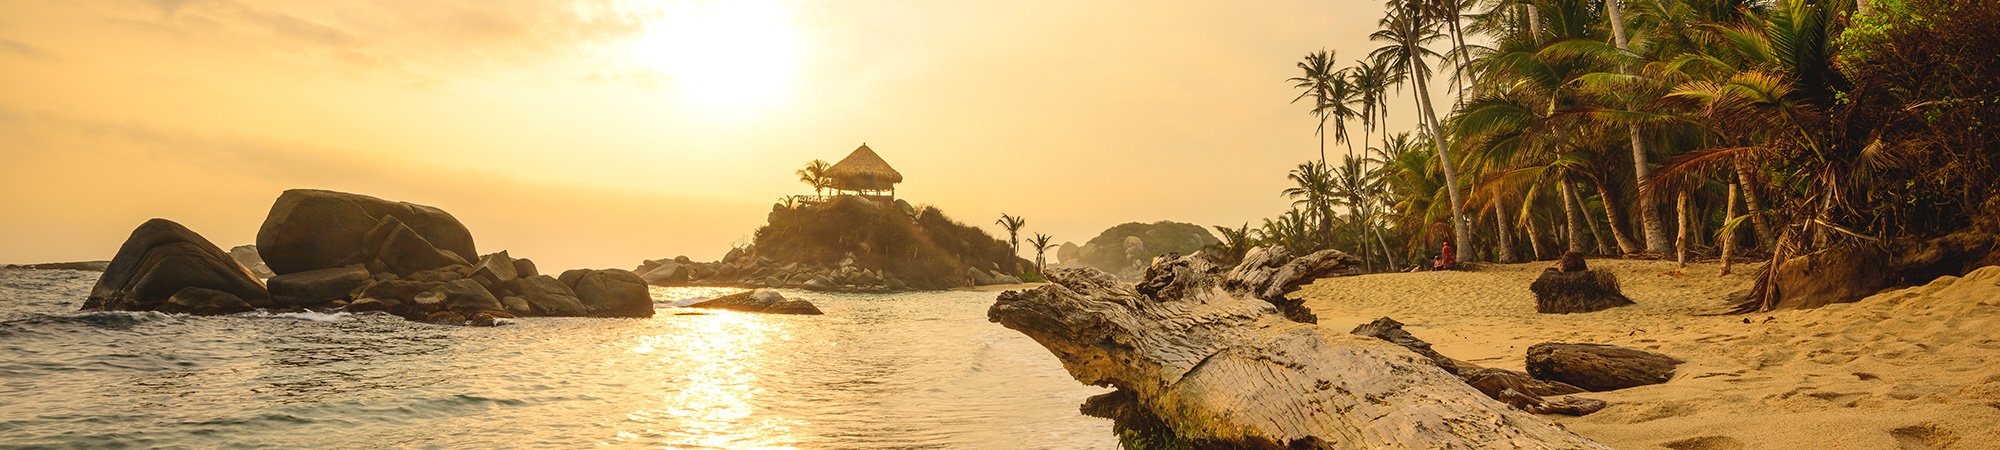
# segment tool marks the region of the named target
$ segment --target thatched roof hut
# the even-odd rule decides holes
[[[828,169],[825,174],[833,180],[832,185],[834,189],[846,191],[855,191],[866,194],[879,194],[886,192],[893,196],[894,185],[903,181],[903,176],[864,143],[852,153]]]

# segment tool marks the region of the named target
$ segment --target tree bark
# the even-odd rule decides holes
[[[1677,194],[1677,227],[1677,238],[1676,242],[1677,262],[1680,267],[1686,267],[1689,255],[1690,237],[1689,228],[1690,223],[1689,216],[1689,194],[1684,191]]]
[[[1519,261],[1515,253],[1511,226],[1507,213],[1508,209],[1506,204],[1504,195],[1496,185],[1494,189],[1494,217],[1498,234],[1496,260],[1502,263],[1511,263]]]
[[[1664,254],[1672,250],[1668,242],[1667,231],[1652,195],[1649,161],[1647,145],[1637,126],[1627,126],[1634,162],[1634,172],[1639,195],[1634,196],[1640,213],[1645,241],[1644,246],[1647,251],[1655,253]],[[1629,51],[1621,8],[1618,0],[1605,0],[1616,48]],[[1629,67],[1621,67],[1621,72],[1630,75]]]
[[[1394,253],[1387,244],[1380,230],[1381,229],[1375,229],[1374,234],[1384,254],[1385,259],[1388,264],[1388,270],[1393,271],[1399,270],[1399,266],[1394,259]]]
[[[1120,388],[1182,438],[1228,448],[1295,449],[1451,448],[1468,449],[1565,448],[1607,448],[1543,419],[1492,400],[1433,362],[1394,344],[1287,319],[1263,299],[1234,287],[1238,272],[1268,270],[1247,262],[1224,275],[1223,269],[1196,258],[1185,257],[1150,268],[1145,280],[1130,288],[1098,270],[1058,268],[1049,275],[1056,285],[1003,293],[989,311],[989,319],[1027,335],[1051,351],[1080,383]]]
[[[1585,232],[1584,216],[1581,210],[1581,204],[1575,191],[1574,185],[1565,180],[1557,180],[1566,219],[1566,232],[1568,239],[1568,251],[1583,253],[1588,253],[1584,239],[1590,238],[1591,234]]]
[[[1763,209],[1754,175],[1747,166],[1739,163],[1735,166],[1746,209],[1758,238],[1759,248],[1774,249],[1777,241],[1777,235],[1768,220],[1762,213]]]
[[[1737,219],[1737,206],[1739,194],[1739,183],[1730,183],[1728,190],[1724,229],[1719,239],[1721,247],[1721,275],[1729,275],[1731,271],[1732,260],[1737,239],[1733,228],[1726,223]]]
[[[1523,225],[1526,229],[1526,233],[1530,241],[1532,254],[1527,260],[1532,261],[1537,261],[1547,257],[1545,246],[1541,233],[1532,215],[1522,216]]]
[[[1610,232],[1617,243],[1620,252],[1625,254],[1638,253],[1644,249],[1641,245],[1633,240],[1625,230],[1624,213],[1618,201],[1612,197],[1611,192],[1606,185],[1600,182],[1596,186],[1604,205],[1607,219],[1606,225],[1610,228]]]

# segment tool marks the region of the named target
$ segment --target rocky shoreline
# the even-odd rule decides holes
[[[696,262],[685,256],[667,259],[645,261],[632,271],[649,285],[668,287],[706,286],[756,289],[785,288],[829,292],[864,293],[885,293],[930,290],[935,289],[911,285],[887,270],[860,267],[851,255],[833,264],[790,262],[783,263],[768,257],[757,256],[753,247],[732,249],[722,260],[713,262]],[[983,286],[1017,284],[1024,283],[1021,278],[1007,274],[995,267],[985,269],[967,268],[965,286]]]
[[[178,312],[193,314],[230,314],[254,310],[306,310],[389,313],[414,321],[450,325],[494,325],[514,317],[651,317],[655,311],[645,281],[622,269],[574,269],[556,276],[542,275],[531,260],[514,258],[505,251],[478,255],[470,232],[451,214],[433,207],[340,192],[298,189],[283,192],[259,230],[256,248],[239,247],[226,252],[193,231],[168,219],[151,219],[136,229],[110,262],[81,309]],[[264,267],[272,274],[266,279],[249,267]],[[262,263],[245,266],[253,256]]]

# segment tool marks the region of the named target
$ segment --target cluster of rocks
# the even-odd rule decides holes
[[[892,292],[910,290],[912,286],[885,269],[860,267],[852,254],[833,264],[819,264],[795,262],[782,262],[755,254],[754,247],[731,249],[720,262],[696,262],[685,256],[669,259],[647,260],[631,271],[648,284],[656,286],[724,286],[758,288],[786,288],[840,292]],[[966,277],[970,285],[1019,284],[1023,282],[1019,277],[1007,274],[996,267],[967,269]]]
[[[824,314],[813,304],[804,300],[786,298],[778,292],[766,289],[758,289],[724,296],[711,300],[690,304],[687,308],[722,309],[757,313],[774,314],[817,315]]]
[[[149,310],[203,314],[226,314],[259,309],[321,309],[357,312],[380,311],[423,322],[462,325],[491,325],[501,318],[537,316],[650,317],[654,310],[646,283],[631,272],[615,269],[576,269],[554,277],[541,274],[530,260],[513,258],[504,251],[477,255],[470,233],[454,217],[438,208],[331,191],[290,189],[280,196],[260,229],[256,248],[238,248],[227,254],[192,230],[166,219],[152,219],[139,227],[119,250],[83,307],[87,310]],[[258,257],[273,275],[263,280],[240,260]]]

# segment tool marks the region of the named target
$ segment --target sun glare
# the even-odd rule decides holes
[[[700,107],[718,112],[746,112],[772,103],[789,95],[796,74],[800,40],[786,8],[777,2],[754,0],[705,1],[681,1],[643,2],[651,10],[642,35],[630,42],[623,53],[632,61],[665,75],[680,95]]]

